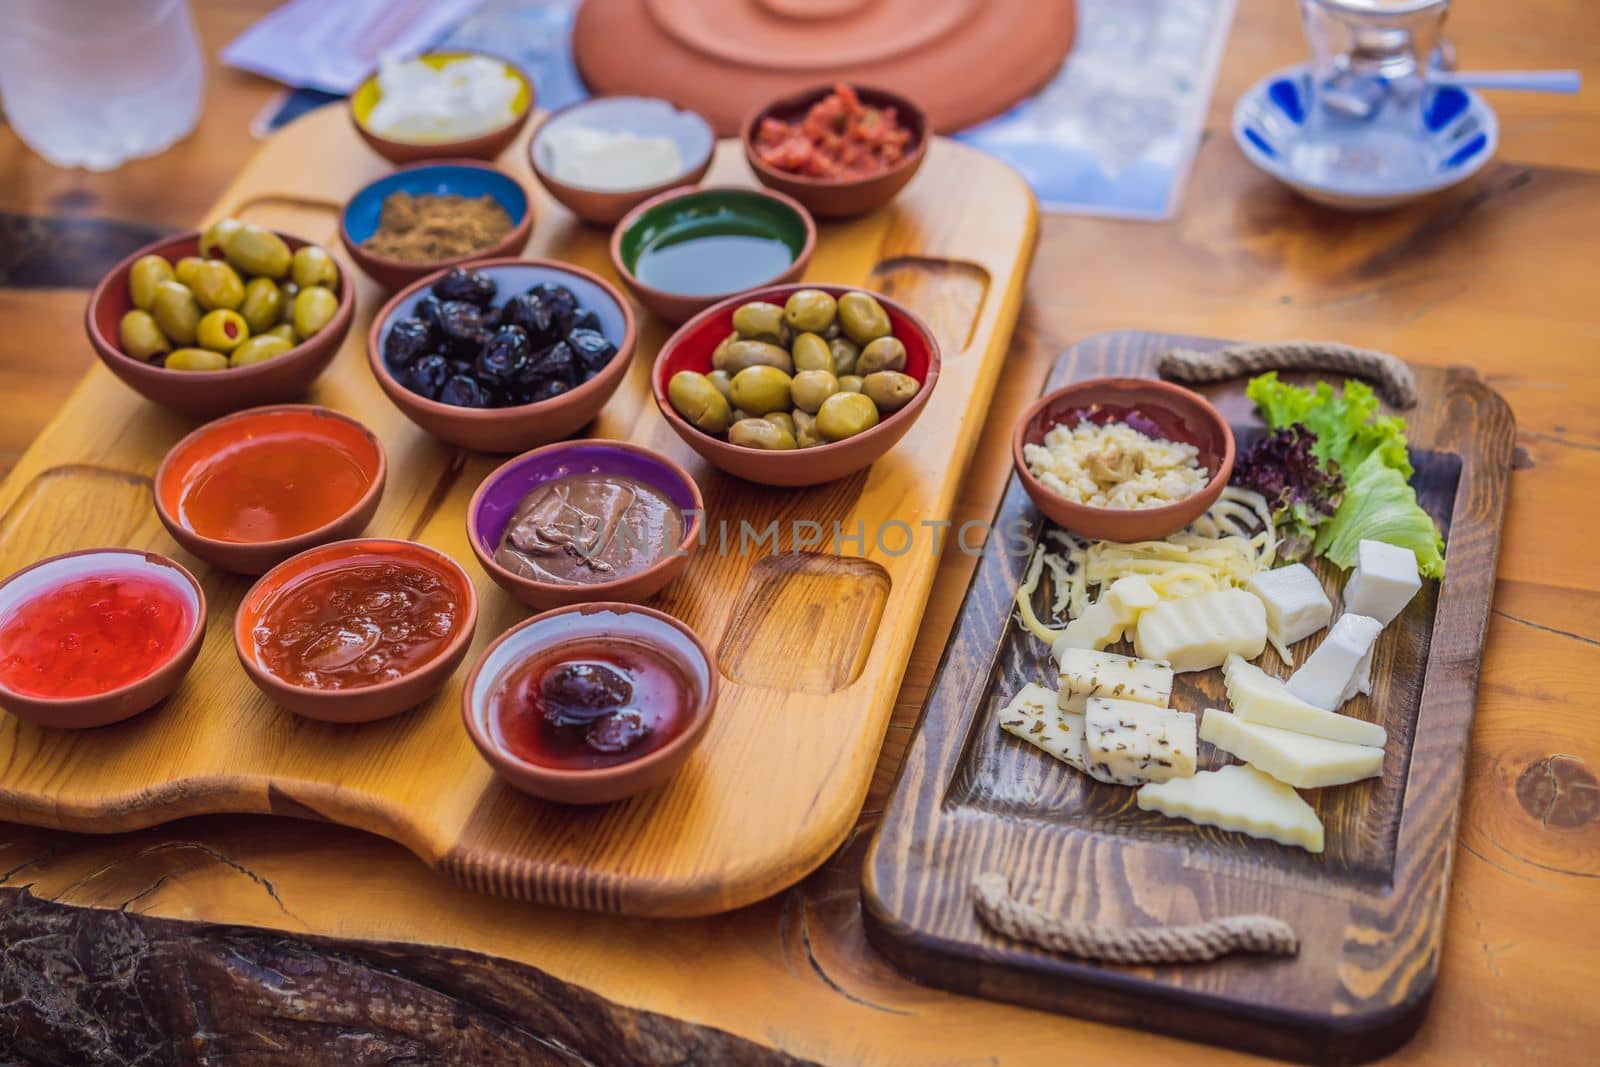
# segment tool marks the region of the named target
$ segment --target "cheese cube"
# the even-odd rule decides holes
[[[1133,785],[1195,774],[1197,736],[1195,716],[1130,701],[1091,697],[1087,701],[1084,719],[1084,763],[1086,772],[1098,780],[1114,784]]]
[[[1327,626],[1332,617],[1333,606],[1320,581],[1308,566],[1296,564],[1258,573],[1247,581],[1245,588],[1261,599],[1266,611],[1268,637],[1286,661],[1293,662],[1287,653],[1289,646]]]
[[[1373,618],[1346,613],[1338,618],[1322,643],[1289,679],[1286,686],[1290,693],[1311,704],[1333,712],[1342,704],[1353,684],[1358,684],[1360,666],[1382,628],[1382,624]]]
[[[1223,675],[1228,698],[1234,713],[1241,720],[1341,742],[1383,748],[1387,741],[1386,730],[1380,725],[1316,707],[1289,693],[1282,682],[1236,655],[1228,658],[1223,667]]]
[[[1158,707],[1167,707],[1173,683],[1173,671],[1169,665],[1110,653],[1084,649],[1064,648],[1060,661],[1060,708],[1065,711],[1083,713],[1088,697],[1097,696],[1130,700]]]
[[[1229,654],[1236,653],[1252,660],[1266,648],[1267,628],[1265,606],[1256,595],[1243,589],[1231,588],[1188,598],[1163,602],[1140,614],[1135,630],[1134,643],[1139,658],[1168,661],[1177,672],[1195,671],[1220,666]]]
[[[1386,625],[1398,616],[1420,589],[1421,583],[1415,555],[1411,550],[1375,540],[1365,539],[1359,542],[1356,566],[1345,586],[1343,594],[1344,611],[1377,619],[1380,624]]]
[[[1118,579],[1109,586],[1098,600],[1088,606],[1080,616],[1069,623],[1052,647],[1052,652],[1060,661],[1063,649],[1076,648],[1099,650],[1122,639],[1125,629],[1133,624],[1142,612],[1156,605],[1160,599],[1145,577],[1132,575]]]
[[[1244,721],[1220,709],[1207,709],[1200,725],[1199,737],[1288,785],[1300,788],[1317,788],[1348,783],[1380,775],[1384,749],[1334,741]]]
[[[1057,706],[1057,694],[1041,684],[1031,683],[1023,687],[1000,712],[998,718],[1001,729],[1012,734],[1078,770],[1083,770],[1083,742],[1084,722],[1082,714],[1062,713]]]
[[[1324,829],[1313,808],[1290,787],[1253,767],[1232,763],[1214,770],[1141,787],[1136,794],[1137,807],[1208,826],[1212,826],[1321,853],[1324,849]]]

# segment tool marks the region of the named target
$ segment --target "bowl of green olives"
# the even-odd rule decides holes
[[[244,408],[293,400],[303,394],[336,354],[349,329],[354,313],[354,288],[325,248],[302,239],[224,218],[202,230],[156,242],[133,253],[105,275],[88,298],[84,327],[99,358],[118,378],[152,402],[189,417],[207,419]]]
[[[791,284],[766,288],[724,300],[693,318],[669,338],[653,364],[652,387],[658,407],[676,434],[716,468],[756,483],[789,487],[822,484],[864,469],[888,451],[905,435],[927,404],[940,372],[940,351],[934,335],[916,314],[887,297],[843,286]]]

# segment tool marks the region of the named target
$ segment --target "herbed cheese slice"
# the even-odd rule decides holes
[[[1223,665],[1223,674],[1227,695],[1233,711],[1239,719],[1330,740],[1382,748],[1387,744],[1386,730],[1380,725],[1316,707],[1289,693],[1283,683],[1237,655],[1231,655]]]
[[[1165,708],[1169,703],[1173,681],[1173,671],[1169,665],[1090,649],[1064,648],[1060,661],[1060,708],[1065,711],[1083,713],[1088,697],[1095,696],[1128,700]]]
[[[1057,708],[1057,693],[1038,683],[1029,683],[999,712],[999,724],[1002,729],[1080,771],[1084,770],[1083,755],[1083,715],[1062,712]]]
[[[1253,767],[1232,763],[1215,770],[1140,787],[1135,797],[1139,809],[1156,811],[1172,817],[1306,849],[1314,854],[1324,851],[1324,828],[1312,807],[1290,787]]]
[[[1130,575],[1118,579],[1105,589],[1100,598],[1085,609],[1082,615],[1070,622],[1052,646],[1052,654],[1060,661],[1065,650],[1073,648],[1099,650],[1122,639],[1126,629],[1134,624],[1143,612],[1155,606],[1160,599],[1147,579],[1138,575]]]
[[[1178,672],[1196,671],[1220,666],[1229,654],[1238,654],[1252,660],[1263,652],[1267,637],[1266,610],[1260,598],[1244,589],[1232,588],[1182,599],[1163,602],[1139,615],[1133,643],[1140,658],[1166,661]]]
[[[1288,785],[1299,788],[1317,788],[1348,783],[1377,776],[1381,773],[1384,749],[1329,740],[1240,720],[1237,716],[1218,709],[1208,709],[1203,716],[1198,736]]]
[[[1098,780],[1112,784],[1133,785],[1192,775],[1196,768],[1197,733],[1194,715],[1128,701],[1093,697],[1087,700],[1084,720],[1083,755],[1085,771]]]

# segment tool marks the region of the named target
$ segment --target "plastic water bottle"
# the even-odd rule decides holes
[[[194,130],[200,113],[203,85],[201,56],[187,0],[0,0],[0,93],[8,118],[21,140],[54,165],[103,171],[115,169],[130,159],[156,154]]]

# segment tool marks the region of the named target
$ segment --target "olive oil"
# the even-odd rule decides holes
[[[724,230],[718,232],[698,227],[686,232],[668,233],[640,250],[634,270],[639,280],[650,287],[681,295],[710,295],[739,291],[772,279],[785,270],[794,261],[794,251],[784,242],[766,234]]]

